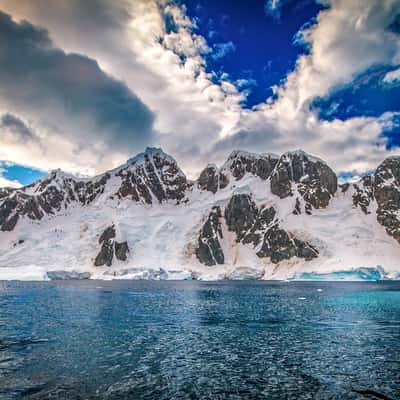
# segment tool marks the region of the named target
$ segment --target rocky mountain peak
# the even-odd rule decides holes
[[[271,192],[282,199],[294,194],[293,185],[295,184],[299,192],[306,202],[306,212],[310,213],[311,208],[325,208],[328,204],[331,197],[336,193],[337,187],[337,177],[333,170],[322,160],[307,153],[301,150],[286,152],[281,156],[274,169],[271,175]]]
[[[378,205],[377,212],[377,218],[379,223],[385,227],[388,234],[392,236],[400,243],[400,218],[399,214],[400,202],[400,157],[396,156],[392,156],[385,159],[378,167],[375,173],[374,186],[374,194]]]
[[[165,153],[159,148],[153,148],[147,147],[145,152],[141,153],[129,160],[125,165],[118,169],[116,175],[121,178],[122,182],[117,194],[119,198],[129,197],[135,201],[141,201],[151,205],[155,201],[161,203],[169,200],[173,200],[179,202],[184,199],[188,183],[185,175],[173,157]]]
[[[159,159],[163,159],[167,160],[167,158],[170,163],[176,163],[175,159],[171,156],[164,152],[161,148],[153,147],[146,147],[144,152],[141,152],[136,155],[128,160],[125,164],[136,165],[142,164],[146,162],[146,160],[155,158]]]
[[[264,180],[268,179],[276,164],[279,158],[279,156],[272,154],[259,154],[236,150],[229,155],[227,160],[219,170],[214,164],[209,164],[201,173],[197,181],[197,186],[202,190],[210,191],[216,193],[218,189],[223,189],[228,186],[229,182],[241,180],[247,173],[258,177]]]
[[[279,158],[279,156],[272,154],[260,154],[243,151],[235,150],[229,156],[227,160],[221,168],[221,172],[227,175],[229,173],[237,180],[242,179],[246,173],[249,173],[259,177],[264,180],[265,180],[269,177]]]

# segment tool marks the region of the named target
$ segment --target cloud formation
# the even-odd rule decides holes
[[[14,136],[23,140],[25,139],[29,139],[33,137],[33,133],[31,129],[19,118],[12,114],[6,113],[1,116],[0,121],[0,129],[3,133],[8,131]]]
[[[18,135],[27,134],[33,139],[32,133],[23,123],[21,119],[12,115],[11,111],[30,119],[43,132],[48,131],[53,136],[59,136],[71,140],[76,148],[100,145],[107,151],[115,151],[129,149],[137,152],[152,140],[153,113],[149,109],[126,85],[102,71],[97,62],[89,57],[73,53],[66,53],[60,49],[54,47],[46,30],[38,28],[26,21],[18,23],[5,13],[0,13],[0,98],[1,109],[10,111],[2,116],[2,126]],[[46,142],[44,136],[40,142]]]
[[[230,42],[222,43],[218,43],[213,46],[214,52],[213,50],[212,58],[216,60],[224,58],[227,54],[232,53],[236,50],[236,48],[233,42],[229,41]]]
[[[25,22],[8,21],[23,37],[23,29],[30,29],[34,39],[24,42],[24,51],[33,61],[31,71],[19,64],[29,64],[1,43],[1,53],[9,51],[28,81],[29,74],[38,73],[39,83],[27,82],[31,97],[41,89],[46,96],[40,96],[29,106],[27,93],[16,90],[19,86],[13,71],[5,70],[12,78],[9,88],[14,106],[7,104],[7,95],[0,93],[0,112],[15,114],[33,132],[29,163],[43,167],[37,160],[45,158],[48,165],[57,161],[51,154],[56,148],[59,162],[68,169],[83,172],[91,168],[97,172],[123,161],[145,143],[152,142],[174,155],[192,177],[208,162],[222,163],[232,149],[239,148],[252,151],[281,153],[294,148],[302,148],[324,158],[338,171],[361,173],[373,169],[382,159],[397,150],[387,150],[387,140],[382,133],[396,122],[396,114],[389,112],[375,118],[363,117],[327,121],[320,119],[310,106],[317,97],[324,97],[349,84],[361,73],[377,65],[387,65],[393,68],[400,65],[400,45],[398,25],[400,10],[400,0],[324,0],[325,9],[319,13],[313,24],[307,26],[296,37],[297,42],[302,41],[308,51],[298,58],[295,68],[287,76],[284,82],[274,87],[274,96],[251,110],[242,107],[247,89],[239,81],[231,82],[229,78],[207,70],[206,57],[218,55],[218,49],[210,48],[206,39],[196,33],[196,22],[188,17],[184,6],[168,0],[94,0],[90,2],[54,0],[20,0],[16,2],[0,0],[0,7],[17,18],[29,20],[34,26]],[[19,161],[22,151],[16,146],[0,147],[0,158]],[[281,1],[267,2],[268,7],[279,12]],[[47,98],[52,98],[51,104],[46,103],[46,112],[41,113],[40,102]],[[49,70],[39,74],[40,66],[49,63]],[[41,30],[36,26],[44,26],[49,32]],[[129,126],[136,127],[130,134]]]

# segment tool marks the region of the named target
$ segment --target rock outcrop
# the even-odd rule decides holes
[[[83,179],[74,177],[59,170],[54,170],[46,177],[31,185],[18,189],[4,188],[0,190],[0,230],[5,231],[13,230],[21,217],[26,217],[31,220],[37,221],[48,215],[52,216],[75,204],[86,206],[94,201],[105,192],[106,186],[112,175],[120,178],[121,182],[116,194],[118,198],[129,198],[135,201],[151,204],[155,201],[160,203],[170,200],[178,203],[184,200],[189,184],[185,176],[173,158],[167,155],[160,149],[148,148],[145,152],[138,155],[116,170],[110,171],[91,179]]]
[[[126,241],[122,242],[115,242],[115,255],[118,260],[122,261],[126,261],[128,257],[129,249],[128,245]]]
[[[298,191],[305,201],[305,212],[310,213],[312,208],[318,209],[327,207],[332,196],[336,193],[337,187],[337,179],[336,175],[326,163],[301,151],[287,152],[281,156],[271,175],[271,192],[282,199],[287,197],[293,195],[293,185],[296,184]]]
[[[107,227],[100,236],[98,241],[101,246],[101,248],[94,261],[94,266],[103,266],[105,265],[109,267],[113,264],[114,255],[119,261],[126,261],[128,256],[129,250],[128,245],[126,241],[122,242],[118,242],[115,240],[116,236],[116,230],[114,225],[110,225],[112,226]]]
[[[361,258],[378,249],[371,262],[381,262],[377,257],[391,253],[394,240],[382,237],[381,224],[390,236],[400,242],[400,157],[389,157],[380,164],[374,174],[362,177],[359,181],[338,185],[336,175],[326,163],[301,151],[287,152],[280,157],[269,154],[260,155],[239,151],[232,152],[221,168],[209,163],[195,182],[188,181],[175,160],[160,149],[149,148],[121,166],[91,179],[77,178],[56,169],[46,177],[28,186],[20,188],[0,188],[0,235],[3,235],[1,267],[15,261],[24,265],[31,262],[30,257],[39,265],[48,261],[53,269],[65,249],[71,250],[70,242],[78,238],[76,255],[65,256],[65,264],[73,258],[79,265],[118,266],[127,270],[136,265],[145,269],[153,263],[161,265],[165,253],[172,256],[164,266],[169,273],[183,261],[192,262],[194,257],[207,266],[226,265],[220,268],[205,269],[212,277],[214,272],[226,278],[230,265],[243,268],[243,275],[254,276],[267,271],[265,264],[277,264],[295,257],[308,261],[318,257],[323,261],[339,247],[345,249],[339,254],[346,254],[346,247],[358,241]],[[50,253],[41,257],[38,242],[42,237]],[[68,270],[71,263],[53,272],[53,278]],[[342,229],[346,230],[344,243],[336,248],[336,243],[341,240]],[[104,223],[111,215],[115,224],[105,228]],[[130,244],[134,244],[135,257],[130,257]],[[87,243],[97,243],[95,254]],[[106,272],[113,273],[119,268],[109,268]],[[192,240],[194,225],[198,235]],[[371,237],[381,247],[373,247]],[[278,268],[274,268],[274,274],[280,277]],[[104,273],[99,268],[94,275]],[[121,239],[120,226],[125,234]],[[197,261],[193,268],[199,268]]]
[[[400,207],[400,157],[389,157],[380,164],[375,172],[374,187],[374,192],[378,207],[377,210],[377,218],[379,223],[385,227],[388,234],[396,239],[400,244],[400,217],[399,213]]]
[[[370,214],[369,207],[374,199],[374,177],[369,175],[360,178],[362,179],[358,182],[353,184],[354,192],[352,198],[353,203],[354,207],[358,207],[366,214]]]
[[[271,262],[275,264],[283,260],[295,257],[303,258],[306,260],[310,260],[318,256],[318,250],[310,244],[297,238],[291,233],[286,231],[279,226],[279,221],[276,216],[276,210],[272,207],[262,207],[259,209],[249,194],[236,194],[232,196],[225,209],[224,216],[226,226],[228,230],[235,233],[236,241],[245,245],[252,245],[255,250],[258,257],[263,258],[269,257]],[[214,207],[210,214],[200,233],[198,241],[199,243],[196,253],[198,260],[202,263],[209,266],[224,263],[224,255],[220,241],[222,239],[221,218],[221,211],[219,207]]]
[[[257,218],[258,210],[256,205],[252,200],[250,195],[246,194],[238,194],[232,196],[228,204],[225,209],[225,220],[229,231],[232,231],[236,233],[237,241],[241,241],[246,234],[253,226]]]
[[[229,171],[236,180],[241,180],[247,172],[264,180],[268,179],[278,161],[279,157],[273,154],[258,154],[241,151],[233,151],[221,169],[221,173],[225,174]]]
[[[280,261],[289,259],[296,256],[296,257],[303,258],[307,261],[311,260],[314,258],[318,257],[318,250],[308,243],[297,238],[292,234],[279,227],[279,223],[276,223],[264,232],[261,246],[257,253],[258,257],[270,257],[272,263],[279,263]]]
[[[197,186],[202,190],[206,190],[215,193],[220,189],[227,187],[231,180],[236,181],[241,180],[247,173],[258,177],[263,180],[267,180],[270,176],[279,158],[277,155],[271,154],[258,154],[241,151],[233,151],[229,156],[227,160],[219,170],[214,164],[209,164],[201,173],[197,181]]]
[[[153,148],[147,148],[145,152],[140,154],[127,162],[126,166],[120,168],[116,175],[120,177],[122,181],[119,189],[116,194],[120,198],[124,198],[128,197],[135,201],[151,204],[155,201],[159,203],[172,200],[178,203],[184,199],[188,185],[186,177],[172,157],[164,153],[161,149]]]
[[[63,210],[67,209],[71,203],[78,203],[84,206],[95,200],[98,196],[104,192],[105,185],[110,177],[109,173],[106,173],[100,177],[92,180],[85,180],[72,177],[59,170],[50,172],[49,176],[39,181],[35,185],[30,185],[20,189],[9,190],[8,193],[3,191],[0,200],[0,226],[2,231],[12,231],[21,217],[26,217],[32,220],[40,220],[46,215],[54,215]]]
[[[220,243],[220,239],[223,239],[221,223],[221,219],[222,215],[220,207],[216,206],[211,211],[208,217],[200,231],[198,239],[198,245],[196,249],[196,255],[200,262],[208,266],[224,263],[224,254]]]
[[[261,258],[265,257],[269,257],[273,263],[277,263],[285,259],[289,259],[295,256],[309,260],[318,256],[318,250],[309,244],[298,239],[292,234],[279,227],[279,222],[276,216],[276,210],[272,207],[263,207],[259,210],[249,195],[243,194],[238,195],[233,195],[225,211],[225,217],[228,229],[236,233],[237,241],[246,244],[252,243],[257,252],[257,256]]]
[[[213,164],[209,164],[201,173],[197,181],[197,185],[201,190],[205,190],[214,193],[216,193],[220,187],[220,174],[217,167]]]

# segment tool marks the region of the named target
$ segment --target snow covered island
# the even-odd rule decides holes
[[[339,185],[336,175],[325,162],[302,151],[289,152],[279,156],[272,154],[254,154],[241,151],[234,151],[222,166],[208,165],[196,181],[189,181],[172,157],[155,148],[147,148],[145,152],[127,161],[124,165],[91,179],[80,179],[57,170],[31,185],[18,189],[0,188],[0,279],[193,279],[211,280],[232,279],[348,279],[374,280],[400,279],[400,157],[390,157],[382,162],[373,175],[365,176],[357,182]]]

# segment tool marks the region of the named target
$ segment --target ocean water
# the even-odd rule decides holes
[[[400,282],[336,282],[220,282],[80,281],[64,282],[0,282],[0,399],[211,399],[400,399]]]

